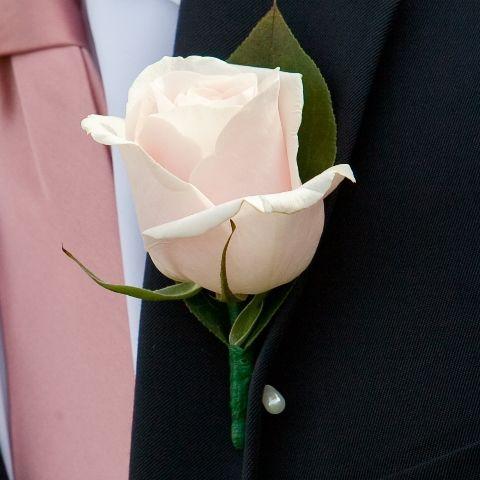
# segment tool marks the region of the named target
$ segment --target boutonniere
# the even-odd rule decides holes
[[[294,281],[309,265],[319,242],[324,225],[324,199],[345,177],[355,181],[349,165],[334,165],[336,149],[336,127],[329,91],[319,69],[301,47],[274,5],[227,61],[206,57],[166,57],[145,69],[134,82],[129,92],[125,119],[107,116],[91,115],[82,121],[82,128],[99,143],[119,146],[128,172],[145,247],[156,267],[173,282],[171,286],[153,291],[135,287],[105,283],[64,250],[97,283],[108,290],[150,301],[184,301],[192,314],[229,349],[230,373],[231,438],[235,448],[243,449],[248,390],[255,360],[252,346],[294,286]]]

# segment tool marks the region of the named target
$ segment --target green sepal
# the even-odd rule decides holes
[[[184,300],[196,295],[201,291],[202,287],[194,283],[189,282],[185,283],[180,283],[169,286],[159,290],[150,290],[132,286],[110,284],[103,281],[87,268],[71,253],[62,246],[62,251],[72,260],[96,283],[107,290],[117,293],[149,301],[161,301]]]
[[[304,183],[334,164],[336,153],[336,126],[330,94],[326,83],[318,68],[314,62],[304,51],[288,26],[275,3],[268,13],[262,18],[243,42],[232,54],[227,61],[233,64],[270,68],[280,67],[281,71],[301,73],[303,78],[304,103],[301,126],[299,132],[299,149],[297,159],[301,179]]]
[[[232,231],[229,236],[222,252],[221,263],[220,276],[222,293],[219,299],[220,301],[228,303],[228,304],[233,303],[241,302],[243,299],[234,295],[231,291],[228,284],[227,274],[226,259],[228,248],[232,237],[236,229],[236,224],[230,219],[230,223]]]
[[[262,312],[263,305],[266,294],[261,294],[255,295],[252,299],[239,314],[236,318],[230,331],[229,340],[230,345],[243,347],[244,344]]]
[[[187,307],[197,320],[222,342],[228,346],[228,341],[229,317],[227,305],[214,299],[206,292],[204,291],[195,296],[184,300]]]
[[[263,302],[263,307],[253,326],[249,332],[247,339],[242,342],[244,349],[248,349],[267,326],[275,314],[286,299],[293,288],[296,282],[294,281],[290,283],[276,288],[268,292]]]

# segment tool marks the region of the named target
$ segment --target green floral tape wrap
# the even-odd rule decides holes
[[[230,405],[232,418],[231,421],[231,436],[233,444],[236,449],[243,449],[245,440],[245,424],[246,418],[249,386],[252,375],[254,363],[254,357],[251,349],[245,350],[240,347],[230,345],[229,350],[230,374]]]

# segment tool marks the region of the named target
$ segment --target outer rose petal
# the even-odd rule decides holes
[[[155,241],[151,247],[152,240],[148,237],[144,237],[146,249],[157,269],[167,276],[175,280],[192,281],[197,279],[202,281],[201,285],[209,290],[220,292],[220,269],[222,252],[231,230],[229,224],[223,224],[197,237],[182,238],[167,242]],[[177,276],[170,276],[167,272],[175,272]]]
[[[104,116],[92,114],[82,120],[81,125],[82,129],[94,139],[95,141],[104,145],[115,145],[124,142],[125,132],[125,124],[124,119],[112,116]]]
[[[292,214],[283,214],[279,213],[263,214],[247,203],[233,219],[237,227],[229,246],[227,257],[227,273],[230,288],[236,293],[250,294],[264,292],[293,280],[305,270],[310,263],[318,245],[324,227],[324,207],[322,199],[311,207]]]
[[[297,162],[297,155],[299,143],[298,140],[298,133],[302,119],[302,113],[304,100],[303,93],[302,75],[297,73],[280,72],[280,80],[281,84],[279,96],[279,109],[290,171],[292,189],[298,188],[301,184]]]
[[[349,165],[337,165],[319,175],[297,190],[278,194],[250,197],[231,201],[168,224],[155,227],[143,232],[146,247],[158,269],[165,273],[174,267],[181,276],[195,282],[212,291],[220,292],[219,277],[221,254],[230,230],[227,220],[231,218],[238,225],[228,250],[227,271],[230,287],[234,293],[250,294],[264,292],[294,279],[307,267],[313,256],[322,232],[324,219],[323,199],[345,177],[355,181]]]

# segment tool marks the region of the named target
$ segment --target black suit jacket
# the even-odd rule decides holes
[[[2,455],[0,455],[0,480],[9,480],[8,477],[4,463],[4,461]]]
[[[480,34],[478,27],[480,5],[477,0],[450,1],[446,0],[278,0],[278,4],[298,40],[321,69],[331,90],[338,123],[338,163],[350,163],[359,184],[344,183],[338,192],[317,254],[298,289],[278,314],[261,347],[250,390],[246,447],[243,455],[232,448],[229,439],[227,350],[178,304],[144,304],[141,325],[130,478],[137,480],[224,479],[262,480],[359,479],[475,479],[480,477]],[[182,0],[175,53],[228,57],[272,4],[270,0]],[[280,416],[267,415],[260,403],[264,383],[272,384],[284,394],[288,406]],[[158,288],[164,280],[156,273],[147,274],[149,286]]]

